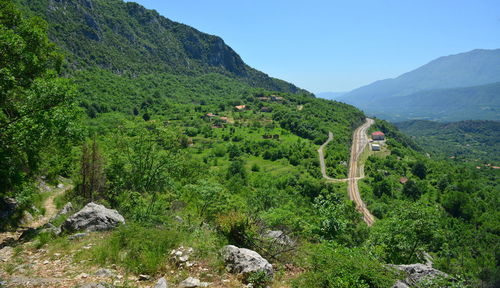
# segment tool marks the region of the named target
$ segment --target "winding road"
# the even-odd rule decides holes
[[[333,140],[333,133],[329,131],[329,136],[327,141],[321,145],[318,151],[322,176],[329,182],[348,182],[348,193],[351,200],[355,202],[357,210],[362,214],[365,222],[370,226],[374,223],[374,217],[366,207],[365,203],[362,200],[359,192],[357,180],[364,178],[364,174],[358,162],[361,154],[369,142],[367,131],[370,126],[374,123],[374,119],[367,118],[365,123],[359,127],[354,131],[350,157],[348,178],[342,179],[335,179],[328,176],[326,172],[326,168],[324,156],[324,150],[328,143]]]

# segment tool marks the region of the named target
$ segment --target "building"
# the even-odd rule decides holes
[[[380,131],[376,131],[371,134],[372,135],[372,139],[375,140],[385,140],[385,135],[384,133]]]
[[[238,105],[240,106],[235,106],[235,110],[236,109],[239,111],[245,110],[246,109],[246,105]]]
[[[373,151],[380,151],[381,149],[380,145],[378,144],[371,144],[372,150]]]
[[[228,117],[225,117],[223,116],[219,118],[223,123],[227,123],[228,121]]]

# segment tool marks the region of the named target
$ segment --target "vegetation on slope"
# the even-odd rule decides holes
[[[420,146],[433,155],[454,159],[457,161],[477,162],[477,164],[483,166],[481,169],[488,169],[490,165],[497,166],[500,162],[500,122],[494,121],[476,121],[471,120],[466,121],[447,123],[441,123],[429,121],[409,121],[396,124],[398,128],[407,135],[413,138]]]
[[[460,176],[472,172],[449,163],[429,160],[413,149],[414,144],[388,123],[379,122],[379,127],[392,139],[388,141],[393,154],[385,159],[370,158],[367,168],[368,177],[364,195],[385,195],[386,203],[373,196],[368,204],[380,219],[373,229],[369,229],[346,196],[344,184],[325,183],[321,177],[316,150],[331,130],[335,136],[327,152],[328,173],[333,177],[345,177],[352,131],[365,120],[363,113],[349,105],[314,98],[308,93],[290,93],[263,89],[220,73],[153,73],[145,72],[120,75],[106,68],[114,65],[114,60],[102,65],[93,65],[75,73],[76,102],[85,109],[86,115],[72,129],[81,133],[69,133],[68,128],[55,135],[66,146],[47,141],[38,146],[41,157],[23,158],[34,162],[1,175],[8,185],[6,194],[23,200],[37,194],[34,185],[37,176],[46,175],[49,179],[61,175],[71,176],[76,188],[64,197],[79,206],[93,200],[118,210],[127,218],[127,224],[115,231],[99,236],[99,245],[75,253],[75,263],[85,260],[91,264],[114,265],[131,273],[165,274],[173,267],[168,260],[169,251],[179,245],[190,245],[196,249],[196,258],[220,279],[224,272],[218,252],[225,243],[255,250],[274,264],[278,280],[297,287],[310,287],[319,283],[323,287],[388,287],[400,276],[383,264],[388,262],[407,263],[420,259],[422,250],[430,252],[444,271],[465,275],[469,284],[475,284],[479,278],[489,285],[497,283],[495,248],[498,242],[498,216],[493,209],[499,205],[495,175],[472,174],[467,184]],[[10,132],[23,144],[39,133],[58,126],[26,125]],[[17,100],[31,95],[42,101],[46,95],[54,95],[58,107],[68,102],[69,92],[32,94],[22,87],[15,89]],[[397,173],[405,173],[412,181],[400,196],[396,188],[387,190],[384,181],[392,181]],[[265,236],[267,230],[279,230],[290,236],[296,244],[283,248]],[[39,236],[40,247],[47,243],[50,248],[70,246],[66,237]],[[44,115],[54,121],[59,119],[51,106],[41,105]],[[44,27],[16,25],[39,31],[38,39],[48,43]],[[23,33],[2,29],[2,40],[6,34],[23,39]],[[253,274],[254,286],[264,286],[268,280]],[[63,1],[68,5],[91,5],[94,1]],[[10,6],[1,6],[2,15],[17,12]],[[177,267],[178,275],[169,276],[175,280],[189,271]],[[9,104],[23,101],[2,101],[2,111],[8,111]],[[30,59],[31,51],[21,50],[22,59]],[[2,150],[2,157],[10,161],[11,151]],[[77,111],[62,109],[70,117],[76,117]],[[2,59],[2,63],[15,65],[11,57]],[[454,235],[463,231],[472,236],[461,238]],[[401,203],[412,209],[402,209],[394,203]],[[63,82],[54,71],[52,79]],[[440,195],[435,187],[446,187]],[[51,70],[43,66],[41,75]],[[40,58],[48,52],[41,49]],[[21,70],[20,75],[30,75]]]

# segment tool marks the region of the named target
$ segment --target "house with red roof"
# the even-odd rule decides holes
[[[385,140],[385,135],[384,133],[380,131],[376,131],[371,134],[373,140]]]

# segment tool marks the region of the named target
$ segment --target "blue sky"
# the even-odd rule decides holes
[[[418,67],[438,57],[464,52],[478,48],[489,49],[500,48],[500,0],[494,0],[325,0],[181,0],[168,1],[152,0],[135,0],[149,9],[154,9],[169,19],[189,25],[203,32],[219,36],[240,55],[247,64],[270,75],[293,83],[312,92],[347,91],[377,80],[395,77]]]

